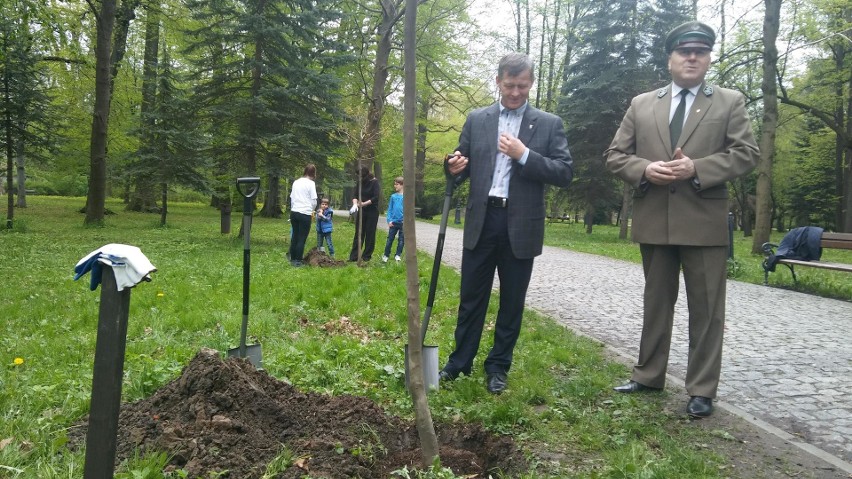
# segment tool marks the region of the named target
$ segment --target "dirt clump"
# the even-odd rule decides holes
[[[218,351],[206,349],[198,353],[185,368],[180,377],[167,384],[149,398],[121,406],[116,464],[139,453],[165,451],[171,458],[166,470],[184,469],[191,478],[202,477],[258,478],[267,473],[267,464],[280,455],[285,447],[295,457],[289,467],[268,477],[286,479],[306,476],[332,478],[387,478],[397,469],[420,467],[419,439],[413,422],[389,415],[368,398],[346,395],[336,397],[303,392],[256,369],[245,359],[221,357]],[[489,472],[499,471],[509,477],[527,468],[522,454],[510,438],[491,434],[478,425],[465,424],[437,425],[442,464],[467,477],[488,477]],[[79,429],[75,442],[82,444],[85,440],[85,425]]]
[[[306,254],[303,260],[303,263],[310,266],[321,267],[341,267],[346,265],[346,262],[342,260],[338,260],[332,257],[325,252],[314,247]]]

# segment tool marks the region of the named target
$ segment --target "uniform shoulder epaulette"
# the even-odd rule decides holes
[[[660,88],[657,92],[657,97],[659,98],[663,98],[668,92],[668,87],[663,87],[665,88]]]
[[[711,86],[709,85],[706,85],[703,90],[703,92],[705,95],[706,96],[710,96],[713,94],[714,90],[715,89]]]

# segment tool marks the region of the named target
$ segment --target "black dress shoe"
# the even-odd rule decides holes
[[[501,394],[507,387],[507,375],[500,373],[488,373],[486,379],[487,389],[489,393],[496,394]]]
[[[687,407],[687,414],[692,417],[699,418],[709,417],[713,413],[712,399],[710,398],[698,396],[692,396],[689,401]]]
[[[627,383],[623,385],[619,386],[613,388],[614,391],[621,393],[649,392],[660,391],[663,389],[647,386],[637,382],[631,380]]]
[[[455,378],[452,374],[442,369],[438,372],[439,378],[439,382],[449,382],[454,380]]]

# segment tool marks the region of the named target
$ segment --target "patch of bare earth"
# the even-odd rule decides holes
[[[325,251],[320,251],[316,248],[312,248],[305,256],[303,259],[303,263],[310,266],[319,267],[341,267],[346,265],[346,262],[342,260],[338,260],[330,256]]]
[[[217,350],[201,350],[186,367],[180,377],[166,385],[149,398],[121,407],[116,464],[134,455],[136,451],[163,451],[172,457],[166,470],[185,469],[191,477],[209,477],[210,473],[225,473],[216,477],[257,478],[266,473],[266,465],[286,448],[298,457],[293,465],[275,477],[285,479],[305,476],[331,478],[388,478],[395,469],[419,467],[421,455],[418,436],[413,423],[387,414],[368,398],[347,395],[334,397],[303,392],[256,369],[246,360],[235,358],[223,359]],[[467,477],[487,477],[490,470],[511,475],[527,468],[522,455],[510,437],[492,435],[476,424],[437,425],[442,464]],[[80,427],[72,439],[77,445],[85,441],[85,427]]]

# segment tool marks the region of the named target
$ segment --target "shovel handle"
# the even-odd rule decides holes
[[[424,317],[421,327],[421,340],[425,345],[425,339],[430,319],[435,296],[445,239],[449,212],[453,193],[455,186],[455,179],[450,175],[448,175],[446,184],[445,195],[442,213],[432,271]]]
[[[260,181],[260,177],[241,177],[236,179],[237,188],[240,193],[244,198],[249,199],[254,198],[257,194],[259,189]]]
[[[241,332],[240,336],[239,357],[246,358],[246,345],[248,314],[249,310],[250,278],[250,235],[252,215],[252,199],[258,194],[260,182],[260,177],[241,177],[236,180],[237,191],[244,197],[243,214],[243,227],[244,243],[243,266],[243,299]]]

